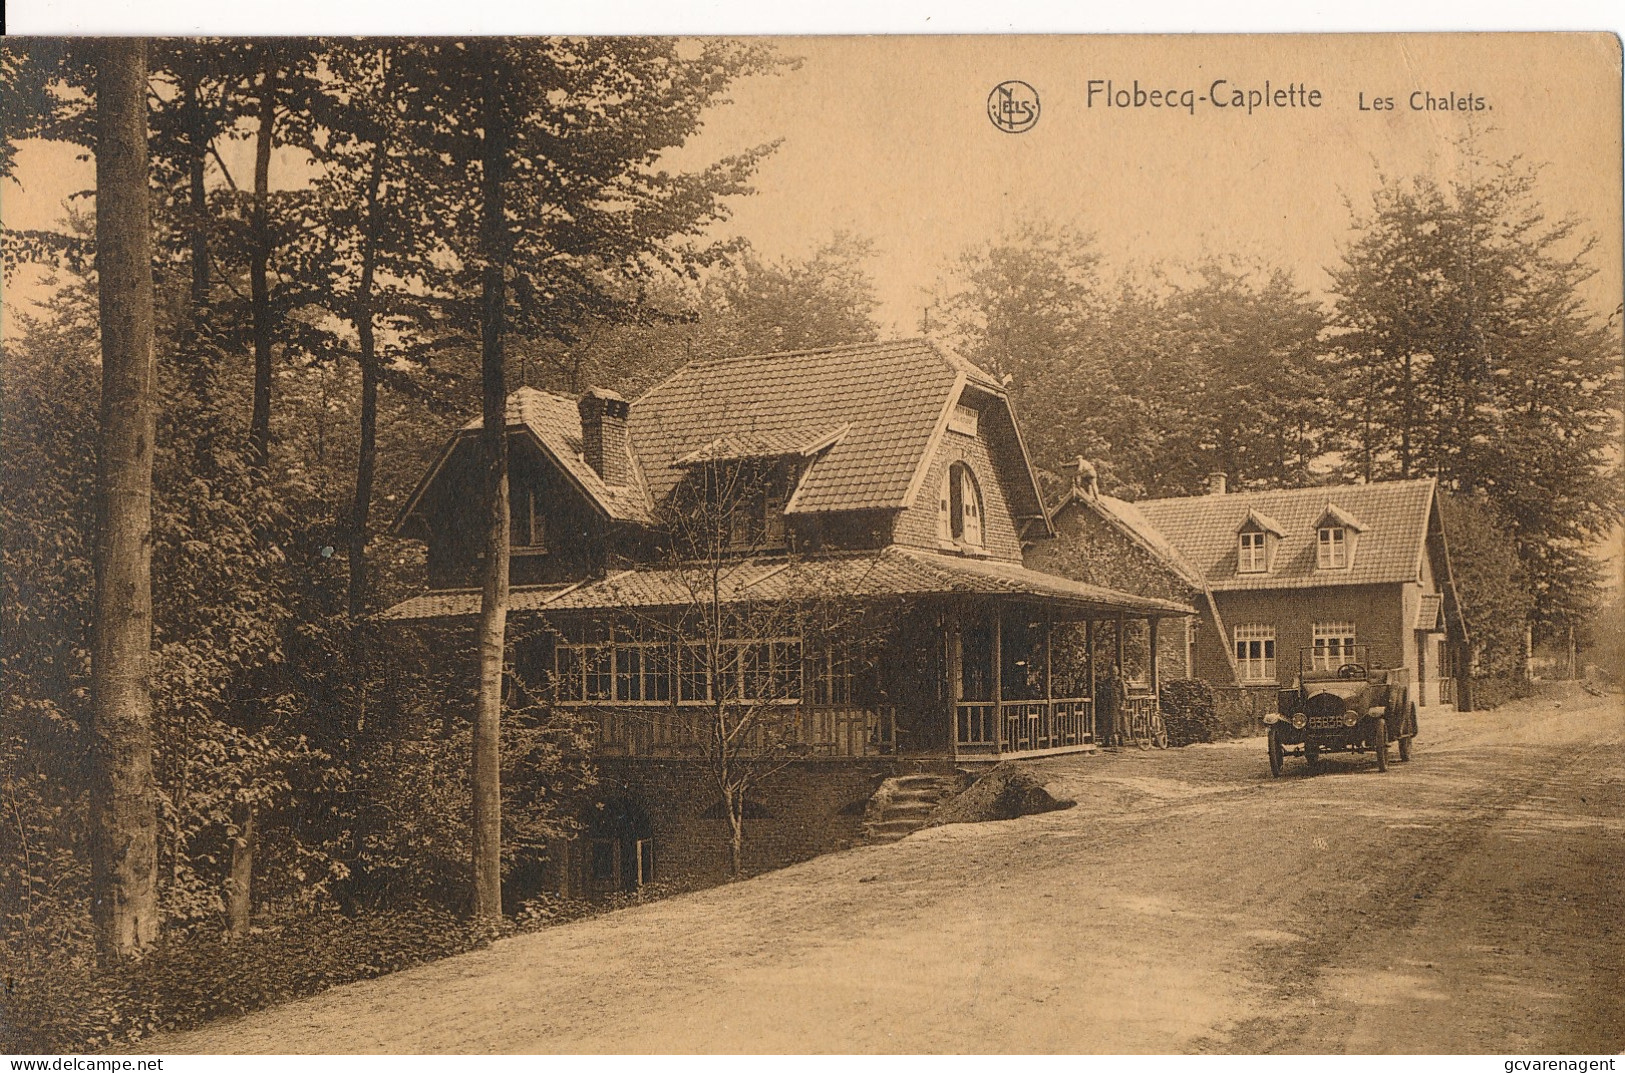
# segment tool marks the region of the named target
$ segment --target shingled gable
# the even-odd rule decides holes
[[[1356,522],[1361,528],[1359,554],[1349,568],[1332,573],[1315,568],[1318,528],[1329,506],[1329,489],[1321,487],[1150,500],[1134,504],[1142,515],[1177,548],[1182,557],[1201,571],[1214,591],[1371,584],[1412,581],[1417,578],[1434,509],[1435,481],[1425,479],[1340,486],[1334,490],[1341,523]],[[1279,543],[1270,574],[1237,574],[1236,534],[1253,511],[1279,524]]]
[[[631,406],[630,435],[656,503],[675,487],[686,466],[711,455],[756,456],[798,454],[812,458],[786,508],[789,514],[904,509],[918,496],[935,447],[943,438],[953,406],[967,389],[994,403],[1009,423],[1020,450],[1023,479],[1008,491],[1017,518],[1047,521],[1039,489],[1002,385],[982,370],[928,339],[856,344],[813,350],[701,360],[687,365],[637,399]]]
[[[537,445],[597,509],[613,521],[647,524],[653,523],[652,505],[634,453],[628,447],[628,470],[634,477],[628,486],[609,486],[584,458],[582,425],[577,399],[528,387],[517,389],[508,396],[506,418],[509,431],[526,431]],[[478,417],[463,425],[446,445],[399,512],[394,528],[398,534],[404,531],[418,511],[423,498],[455,451],[463,444],[475,439],[484,422]]]
[[[1237,532],[1256,531],[1262,531],[1273,535],[1279,538],[1285,536],[1285,531],[1280,523],[1269,515],[1255,508],[1249,510],[1237,528]]]
[[[1367,527],[1364,523],[1333,503],[1328,502],[1315,524],[1317,529],[1327,527],[1341,527],[1356,533],[1364,532]]]

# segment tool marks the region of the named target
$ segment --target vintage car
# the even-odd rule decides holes
[[[1397,741],[1399,760],[1408,762],[1417,728],[1416,711],[1409,694],[1410,673],[1404,668],[1374,668],[1369,665],[1367,645],[1301,649],[1298,674],[1294,687],[1278,691],[1278,712],[1265,715],[1271,776],[1280,776],[1286,755],[1301,755],[1312,768],[1323,753],[1332,751],[1373,752],[1378,771],[1387,771],[1389,743]]]

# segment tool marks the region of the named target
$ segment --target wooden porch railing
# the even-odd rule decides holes
[[[1053,700],[965,702],[956,704],[956,752],[966,755],[1003,755],[1090,745],[1094,740],[1092,702],[1087,698],[1058,698]]]

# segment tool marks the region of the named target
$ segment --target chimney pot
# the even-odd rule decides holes
[[[608,486],[623,486],[629,483],[627,446],[629,403],[616,392],[600,388],[589,388],[580,398],[578,405],[582,426],[582,451],[584,459],[600,476]]]
[[[1208,477],[1210,494],[1215,495],[1221,495],[1226,494],[1227,488],[1227,474],[1221,471],[1212,472]]]

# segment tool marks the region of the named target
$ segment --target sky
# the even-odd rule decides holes
[[[1320,294],[1350,232],[1350,204],[1363,209],[1383,175],[1449,178],[1462,163],[1456,140],[1471,131],[1492,159],[1518,155],[1544,166],[1540,193],[1553,214],[1580,213],[1601,236],[1592,299],[1610,311],[1620,300],[1620,87],[1618,41],[1607,35],[1485,35],[1262,37],[824,38],[783,41],[781,51],[802,58],[800,69],[743,84],[688,148],[694,159],[780,138],[780,149],[761,167],[755,196],[738,204],[731,225],[768,255],[806,253],[839,228],[872,238],[885,320],[911,331],[942,266],[965,247],[987,241],[1024,216],[1047,217],[1091,233],[1109,266],[1235,255],[1291,268],[1304,288]],[[1204,97],[1218,78],[1226,90],[1301,87],[1320,90],[1320,108],[1222,109],[1198,102],[1193,109],[1106,108],[1103,85],[1090,101],[1090,82],[1110,80],[1113,90],[1189,89]],[[1007,78],[1029,82],[1040,99],[1040,119],[1024,134],[1003,133],[986,117],[987,94]],[[1484,111],[1413,111],[1408,97],[1414,92],[1483,98]],[[1384,96],[1395,101],[1392,111],[1360,110]]]
[[[692,167],[745,147],[780,141],[721,232],[746,236],[765,256],[805,256],[842,229],[872,239],[882,321],[892,333],[914,332],[945,265],[965,248],[988,241],[1022,218],[1047,218],[1093,234],[1108,271],[1158,262],[1188,263],[1206,256],[1234,256],[1290,269],[1304,289],[1321,295],[1350,231],[1350,207],[1365,208],[1381,178],[1426,174],[1446,181],[1463,166],[1457,140],[1470,132],[1491,159],[1518,156],[1542,166],[1540,193],[1553,216],[1577,212],[1600,237],[1588,299],[1605,314],[1622,298],[1619,39],[1607,34],[1462,34],[1458,35],[857,37],[778,38],[778,50],[800,66],[740,83],[671,164]],[[91,186],[91,166],[65,147],[33,143],[20,154],[18,183],[0,183],[0,216],[7,227],[50,227],[68,193]],[[1222,93],[1287,89],[1298,100],[1318,90],[1318,107],[1135,107],[1133,90],[1171,89],[1206,98],[1220,78]],[[994,86],[1010,78],[1027,82],[1039,96],[1039,120],[1025,133],[1005,133],[989,120],[986,101]],[[1409,97],[1419,90],[1438,98],[1480,98],[1483,111],[1412,110]],[[274,186],[299,181],[298,162],[284,156],[272,176]],[[1130,108],[1106,107],[1105,87],[1115,91],[1129,91]],[[5,303],[8,312],[32,293],[26,281]],[[246,142],[226,157],[246,171]],[[1369,107],[1386,97],[1393,109]]]

